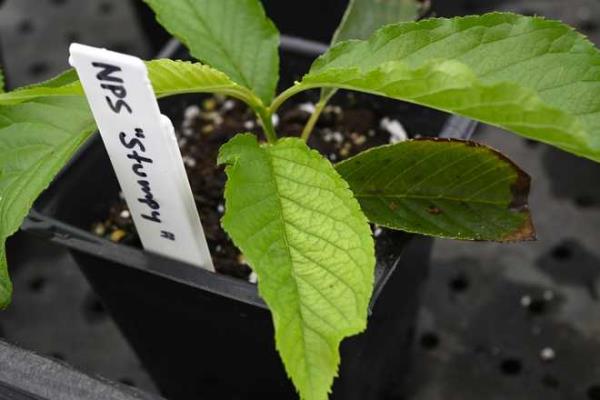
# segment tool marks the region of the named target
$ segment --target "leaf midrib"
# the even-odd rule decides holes
[[[303,304],[298,285],[298,278],[295,271],[287,229],[286,220],[284,216],[284,210],[278,182],[273,163],[273,158],[271,152],[267,150],[266,153],[269,167],[276,193],[280,211],[279,215],[282,226],[282,235],[290,265],[290,271],[296,294],[298,301],[298,319],[299,317],[302,332],[301,337],[304,356],[302,358],[302,363],[308,380],[308,384],[310,388],[310,392],[314,394],[314,386],[311,372],[308,366],[308,360],[306,356],[308,354],[305,336],[305,330],[308,324],[306,324],[303,313]]]

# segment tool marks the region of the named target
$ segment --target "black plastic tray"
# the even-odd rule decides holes
[[[161,397],[145,393],[127,386],[88,376],[62,363],[19,348],[0,340],[0,400],[139,400],[165,400]]]

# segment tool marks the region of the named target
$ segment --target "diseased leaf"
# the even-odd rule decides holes
[[[70,70],[51,80],[0,95],[0,307],[5,307],[10,301],[11,290],[4,253],[4,240],[18,229],[34,201],[62,167],[71,157],[81,143],[95,131],[95,124],[75,72]],[[244,100],[251,105],[257,106],[261,102],[249,90],[233,82],[224,74],[202,64],[165,60],[147,62],[149,74],[157,96],[197,92],[215,92],[231,95]]]
[[[336,165],[336,169],[349,184],[363,211],[371,222],[394,229],[446,238],[477,240],[512,241],[534,239],[534,231],[527,203],[530,179],[528,175],[500,153],[488,147],[472,142],[442,139],[423,139],[404,142],[370,149]]]
[[[325,400],[340,362],[338,347],[343,338],[365,330],[368,304],[371,295],[375,262],[373,241],[367,221],[347,185],[327,160],[296,138],[282,139],[274,145],[259,145],[253,134],[237,135],[220,150],[219,163],[226,163],[228,179],[225,190],[226,210],[222,224],[258,276],[259,291],[272,313],[275,329],[276,345],[287,371],[304,400]]]
[[[600,161],[600,53],[590,42],[567,25],[537,17],[527,17],[504,13],[494,13],[481,16],[427,20],[384,27],[367,41],[351,41],[338,44],[315,62],[310,71],[296,88],[294,92],[313,87],[339,87],[373,93],[419,104],[462,115],[510,130],[530,138],[542,141],[579,155]]]
[[[95,126],[85,99],[78,97],[66,97],[64,98],[41,98],[27,103],[0,107],[0,308],[6,307],[10,301],[11,285],[8,276],[4,246],[6,238],[16,231],[29,211],[35,199],[42,190],[46,188],[53,177],[71,157],[74,152],[94,130]]]
[[[279,58],[278,54],[279,34],[274,24],[267,17],[259,0],[144,0],[154,11],[161,25],[186,45],[194,57],[224,72],[239,84],[254,91],[265,104],[270,103],[275,91],[278,78]]]

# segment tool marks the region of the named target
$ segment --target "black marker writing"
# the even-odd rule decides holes
[[[166,238],[166,239],[174,241],[175,239],[175,235],[172,233],[168,231],[163,231],[165,230],[161,231],[161,237]]]
[[[119,139],[121,143],[126,149],[131,150],[127,155],[128,158],[134,161],[131,168],[138,177],[145,178],[148,176],[144,170],[144,165],[153,163],[152,159],[142,155],[146,150],[143,141],[145,137],[142,129],[136,127],[135,132],[135,137],[129,138],[125,132],[119,133]],[[145,179],[141,179],[137,181],[140,188],[142,196],[136,200],[141,203],[146,205],[149,209],[149,214],[141,214],[141,217],[154,222],[161,223],[160,214],[160,205],[154,197],[150,182]]]
[[[117,66],[109,64],[96,62],[92,62],[92,66],[101,69],[96,75],[97,79],[102,82],[110,82],[119,83],[122,85],[101,83],[101,88],[106,90],[113,96],[106,96],[105,98],[110,109],[117,114],[123,109],[127,110],[131,114],[132,110],[129,104],[125,100],[127,93],[125,86],[123,84],[123,79],[117,76],[116,73],[121,72],[121,68]]]

